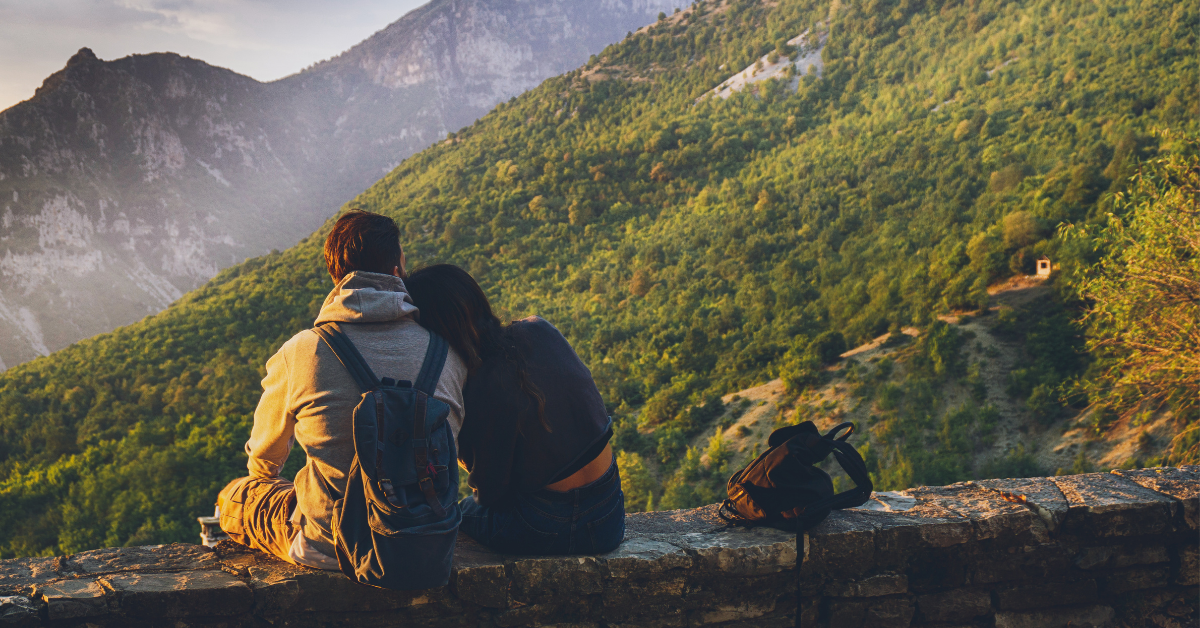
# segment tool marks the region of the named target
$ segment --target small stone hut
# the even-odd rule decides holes
[[[1048,256],[1042,255],[1036,260],[1036,276],[1039,277],[1046,278],[1050,276],[1052,266],[1050,258]]]

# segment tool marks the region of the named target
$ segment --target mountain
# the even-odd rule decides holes
[[[292,244],[408,156],[486,113],[491,107],[573,67],[671,6],[669,0],[436,0],[412,12],[336,58],[267,85],[197,60],[170,54],[137,55],[105,63],[83,48],[29,100],[0,113],[0,322],[0,370],[155,313],[232,264]]]
[[[505,318],[540,313],[561,329],[590,368],[617,423],[614,440],[628,464],[632,454],[658,459],[663,485],[647,484],[657,506],[669,489],[724,472],[692,444],[726,408],[720,397],[779,377],[796,400],[825,383],[825,363],[856,344],[913,326],[921,332],[903,380],[889,381],[875,363],[855,375],[876,383],[863,429],[888,437],[870,456],[871,473],[890,488],[932,477],[967,480],[985,471],[961,461],[963,447],[999,447],[977,431],[990,412],[979,402],[964,409],[947,391],[975,390],[970,364],[955,357],[969,341],[938,317],[985,306],[989,285],[1031,272],[1034,259],[1047,254],[1058,268],[1049,304],[1018,316],[994,315],[1025,347],[1005,385],[1030,435],[1046,429],[1037,416],[1077,412],[1052,392],[1089,369],[1070,286],[1071,269],[1092,264],[1097,252],[1056,235],[1060,223],[1094,224],[1123,207],[1117,201],[1140,160],[1177,151],[1180,144],[1153,130],[1168,127],[1196,136],[1196,7],[1162,0],[1134,0],[1110,6],[1088,2],[875,0],[865,5],[815,0],[709,0],[639,30],[571,72],[552,78],[405,161],[352,202],[396,218],[412,265],[451,261],[471,270]],[[265,361],[289,336],[309,326],[331,284],[320,256],[329,221],[299,244],[225,269],[157,315],[0,373],[0,554],[6,557],[195,538],[194,516],[209,511],[216,491],[245,468],[241,445],[249,432]],[[748,82],[727,98],[702,97],[763,58],[800,58],[821,47],[820,72],[782,68],[779,80]],[[667,505],[687,505],[704,496],[676,490]],[[292,474],[305,462],[297,449],[283,471]],[[809,31],[803,51],[786,43]]]

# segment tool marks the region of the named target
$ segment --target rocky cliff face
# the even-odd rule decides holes
[[[289,247],[405,158],[548,77],[573,69],[594,53],[673,7],[674,0],[436,0],[404,17],[338,57],[269,85],[196,60],[169,54],[140,55],[105,62],[84,48],[45,82],[33,98],[0,113],[0,368],[6,368],[156,312],[224,267],[275,248]]]

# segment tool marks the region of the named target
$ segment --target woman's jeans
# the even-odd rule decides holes
[[[494,551],[515,554],[597,554],[612,551],[621,543],[624,533],[624,500],[615,458],[608,471],[594,482],[565,492],[542,490],[529,494],[519,494],[515,499],[501,507],[481,507],[471,495],[459,502],[463,516],[460,530]]]

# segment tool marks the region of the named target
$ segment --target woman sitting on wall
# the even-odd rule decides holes
[[[559,331],[544,319],[534,316],[502,326],[477,282],[460,267],[442,264],[415,271],[404,282],[420,313],[420,324],[445,338],[468,365],[469,373],[464,389],[464,423],[458,437],[459,461],[467,470],[473,495],[464,498],[460,506],[463,513],[462,531],[486,546],[498,552],[547,554],[602,553],[616,549],[624,535],[624,503],[617,466],[611,448],[612,424],[591,374]]]

